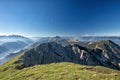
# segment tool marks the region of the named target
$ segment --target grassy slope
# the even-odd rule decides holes
[[[19,56],[0,66],[0,80],[120,80],[120,71],[118,71],[102,67],[98,66],[95,67],[91,66],[85,66],[77,64],[65,62],[59,63],[55,63],[42,65],[38,65],[31,67],[25,68],[21,70],[19,70],[15,69],[15,66],[19,64],[13,64],[13,62],[17,60],[21,55],[19,55]]]

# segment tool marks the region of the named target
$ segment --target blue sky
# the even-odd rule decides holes
[[[118,0],[0,0],[0,35],[19,34],[27,36],[53,36],[58,35],[62,36],[77,35],[75,36],[84,35],[120,35],[120,1]]]

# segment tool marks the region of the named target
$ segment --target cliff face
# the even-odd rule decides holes
[[[54,42],[51,42],[40,44],[25,52],[21,58],[17,61],[14,63],[19,63],[20,65],[19,64],[18,68],[22,68],[36,65],[41,64],[46,64],[56,62],[70,62],[86,65],[91,65],[96,66],[94,65],[99,65],[115,69],[120,69],[120,65],[119,67],[120,61],[120,47],[111,41],[107,40],[104,41],[96,42],[92,44],[88,45],[87,49],[86,47],[79,46],[78,44],[74,44],[66,46],[63,46]]]

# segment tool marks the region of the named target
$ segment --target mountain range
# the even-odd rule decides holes
[[[120,37],[118,36],[79,36],[81,37],[76,37],[81,41],[87,41],[85,42],[93,41],[106,40],[110,40],[114,42],[119,45],[120,45]]]
[[[1,63],[5,63],[4,64],[0,66],[0,79],[5,80],[28,80],[33,80],[42,79],[39,75],[43,76],[44,75],[48,75],[48,80],[51,79],[55,79],[57,78],[52,77],[56,75],[59,79],[59,76],[61,76],[61,74],[60,72],[56,73],[57,69],[58,71],[65,67],[65,73],[66,71],[67,70],[72,69],[72,73],[76,74],[77,77],[78,76],[79,78],[73,77],[71,77],[77,80],[78,80],[81,78],[79,76],[83,73],[84,77],[88,74],[89,78],[83,78],[81,79],[83,80],[89,80],[91,76],[92,80],[98,80],[106,78],[106,80],[111,80],[109,79],[118,80],[120,79],[119,73],[120,67],[120,46],[113,41],[115,39],[110,40],[104,39],[106,40],[99,39],[91,40],[84,40],[73,38],[54,36],[56,37],[37,38],[35,39],[31,38],[27,38],[27,40],[30,39],[30,41],[28,41],[29,44],[24,43],[24,41],[18,41],[17,39],[17,43],[13,42],[9,42],[2,44],[1,45],[1,52],[3,49],[3,52],[8,50],[9,52],[9,49],[19,49],[19,51],[15,52],[16,53],[12,52],[5,56],[3,60],[0,61]],[[68,72],[68,76],[66,73],[68,80],[74,80],[68,77],[71,75],[74,76],[73,74],[69,73]],[[77,73],[77,75],[75,71],[79,71],[78,68],[83,72],[81,73],[82,72]],[[54,75],[53,74],[50,78],[49,76],[52,70]],[[2,75],[6,74],[11,75],[7,77]],[[43,79],[43,80],[47,79],[46,77],[43,77]],[[5,59],[7,59],[8,62],[7,63]],[[96,66],[99,66],[99,68],[96,68]],[[27,46],[26,48],[21,48],[24,47]],[[92,78],[94,77],[99,77],[97,78]],[[46,67],[49,66],[49,69]],[[65,78],[62,78],[62,80],[65,79]],[[119,40],[119,39],[120,38],[116,39]],[[4,46],[5,48],[5,49],[3,48]],[[47,73],[46,70],[46,68],[47,69]],[[86,70],[87,72],[87,73],[85,72]],[[94,76],[92,75],[93,73],[94,75]],[[17,76],[12,76],[15,75]],[[111,70],[111,74],[110,72]]]

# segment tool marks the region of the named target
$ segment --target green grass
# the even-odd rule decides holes
[[[85,66],[77,64],[65,62],[59,63],[54,63],[41,65],[37,65],[32,67],[25,68],[20,70],[16,69],[15,67],[19,65],[20,64],[12,64],[22,55],[19,55],[19,56],[0,66],[0,80],[120,80],[120,71],[115,70],[103,67],[97,66]]]

